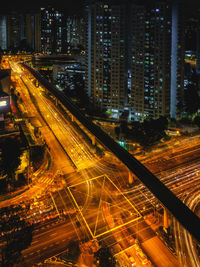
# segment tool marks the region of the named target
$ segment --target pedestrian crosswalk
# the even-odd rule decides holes
[[[51,184],[53,182],[54,178],[53,177],[43,176],[45,177],[41,177],[38,181],[39,184],[46,184],[44,185],[48,184]]]
[[[54,180],[51,178],[45,177],[41,179],[43,180],[41,181],[40,179],[40,182],[47,183],[52,182]]]

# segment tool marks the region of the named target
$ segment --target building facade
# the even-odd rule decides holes
[[[41,51],[40,50],[40,15],[38,11],[37,13],[33,14],[26,14],[25,19],[25,31],[27,44],[30,48],[31,46],[32,51],[37,52]]]
[[[7,37],[6,22],[6,15],[0,15],[0,48],[3,50],[7,49]]]
[[[66,21],[66,40],[68,45],[72,48],[84,47],[84,21],[82,17],[77,16],[73,15],[75,16],[67,16]]]
[[[21,50],[28,51],[32,51],[39,52],[40,48],[40,18],[39,13],[35,12],[36,13],[21,13],[12,11],[8,14],[2,15],[0,17],[0,47],[4,50],[20,51]]]
[[[71,90],[75,90],[75,88],[85,87],[84,86],[84,82],[85,70],[84,66],[74,60],[73,61],[60,65],[55,64],[54,66],[53,64],[53,82],[56,86],[58,88],[61,90],[66,89]]]
[[[129,110],[129,120],[142,120],[145,118],[157,118],[164,116],[176,118],[180,116],[181,112],[181,104],[183,100],[184,80],[184,35],[183,16],[179,5],[170,3],[171,1],[124,1],[109,1],[94,1],[88,5],[87,33],[86,66],[86,89],[94,104],[101,108],[109,111],[112,118],[119,118],[124,111]]]
[[[164,116],[176,118],[178,114],[178,103],[182,102],[184,86],[183,84],[184,78],[184,49],[183,26],[180,22],[179,9],[177,5],[166,4],[166,2],[158,1],[143,5],[132,5],[131,14],[131,32],[132,38],[131,45],[132,49],[131,72],[131,92],[130,103],[133,108],[132,119],[139,120],[146,118],[159,118],[160,116]]]
[[[40,25],[41,47],[41,52],[47,54],[51,54],[65,52],[66,46],[66,29],[65,18],[64,14],[60,11],[54,8],[50,7],[46,8],[41,8],[40,12]]]
[[[196,58],[197,60],[196,69],[198,76],[200,73],[200,9],[198,9],[197,12],[197,27],[196,34],[197,32],[196,38],[197,38],[196,42],[197,40],[196,45]]]
[[[131,25],[132,45],[131,84],[131,92],[130,103],[133,108],[133,118],[137,120],[150,117],[158,117],[162,115],[170,115],[170,86],[171,58],[170,60],[171,52],[171,16],[170,7],[159,4],[155,6],[132,5],[132,18]]]
[[[171,32],[172,30],[171,53],[171,76],[170,99],[170,118],[181,119],[183,110],[184,92],[184,76],[185,72],[184,68],[185,58],[185,42],[184,19],[184,15],[182,11],[182,5],[175,1],[172,5],[172,27]]]
[[[116,1],[97,1],[89,4],[88,9],[87,32],[87,37],[86,54],[87,58],[86,63],[86,89],[89,96],[95,105],[102,110],[107,110],[112,118],[119,118],[124,109],[127,98],[126,67],[126,55],[125,57],[126,49],[126,4],[120,4]]]

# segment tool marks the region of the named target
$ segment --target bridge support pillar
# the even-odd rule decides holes
[[[128,176],[129,180],[129,184],[132,184],[133,182],[133,175],[130,171],[129,169],[128,173],[129,177]]]
[[[37,79],[36,80],[35,84],[37,88],[38,86],[39,88],[39,83]]]
[[[167,209],[165,207],[164,209],[163,222],[163,227],[165,231],[169,226],[168,213]]]
[[[95,145],[96,141],[95,136],[92,136],[92,145]]]

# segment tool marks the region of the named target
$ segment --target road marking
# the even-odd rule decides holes
[[[49,236],[53,236],[57,234],[58,233],[53,233]]]
[[[52,193],[50,193],[50,195],[56,210],[60,218],[60,214],[58,210],[57,206],[53,197]]]
[[[34,241],[30,244],[38,243],[38,240]]]

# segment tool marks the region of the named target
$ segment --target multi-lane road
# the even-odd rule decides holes
[[[40,176],[35,186],[39,185],[37,190],[30,189],[29,198],[38,196],[37,203],[41,206],[40,196],[48,193],[54,207],[54,212],[59,216],[61,211],[70,211],[72,215],[68,215],[69,221],[58,222],[49,230],[50,219],[46,227],[40,228],[34,234],[33,242],[29,248],[23,252],[25,264],[33,264],[56,254],[66,248],[70,238],[81,240],[95,238],[115,247],[116,241],[125,252],[120,254],[121,256],[128,255],[128,263],[130,257],[134,258],[138,264],[142,264],[141,253],[137,254],[135,250],[131,251],[125,249],[130,246],[126,238],[135,240],[139,239],[141,247],[153,263],[157,266],[178,266],[177,260],[154,234],[150,226],[145,221],[145,216],[163,208],[149,191],[136,178],[131,186],[127,187],[128,181],[128,172],[125,166],[107,152],[101,159],[97,156],[84,138],[75,129],[72,122],[67,120],[55,104],[48,98],[44,88],[35,86],[32,81],[34,77],[26,70],[22,70],[18,64],[10,60],[10,64],[15,74],[18,78],[18,84],[17,89],[22,99],[21,110],[26,116],[35,117],[41,122],[40,132],[43,138],[48,145],[53,163],[53,172],[51,169],[51,178],[44,189],[41,183],[45,176]],[[168,187],[180,198],[186,195],[189,188],[199,185],[200,180],[198,171],[200,162],[198,159],[200,155],[198,141],[200,137],[196,135],[189,143],[186,138],[175,145],[166,152],[142,160],[147,167],[160,178],[163,183]],[[55,174],[59,170],[65,182],[63,188],[59,190],[49,182],[57,178]],[[159,258],[155,256],[155,251],[151,249],[152,243],[156,249],[157,254],[164,255]],[[129,211],[130,219],[125,215]],[[151,265],[149,260],[147,265]]]

